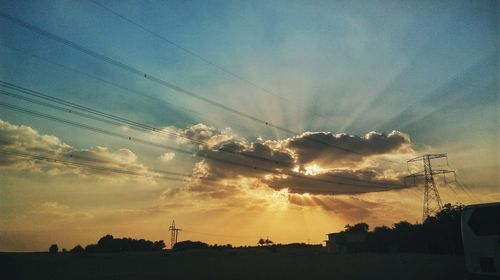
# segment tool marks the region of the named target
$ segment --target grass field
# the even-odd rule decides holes
[[[323,252],[292,250],[275,252],[264,250],[230,250],[228,251],[213,251],[174,253],[127,253],[105,254],[63,254],[51,255],[47,253],[0,253],[0,269],[3,279],[176,279],[326,279],[441,279],[466,279],[463,256],[411,254],[372,254],[330,255]]]

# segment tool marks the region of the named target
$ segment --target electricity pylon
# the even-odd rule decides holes
[[[176,228],[175,224],[175,220],[173,220],[172,224],[169,228],[169,231],[171,231],[171,248],[172,250],[174,246],[177,242],[179,231],[183,230],[182,229]]]
[[[448,162],[447,154],[443,153],[441,154],[428,154],[424,155],[408,160],[407,163],[416,162],[422,160],[423,164],[423,170],[409,175],[404,178],[413,178],[415,185],[417,177],[424,177],[424,190],[423,213],[423,222],[430,216],[436,213],[442,209],[442,202],[434,179],[433,175],[441,174],[454,173],[455,175],[455,171],[451,170],[441,169],[432,170],[431,159],[445,158]],[[409,171],[409,164],[408,169]]]

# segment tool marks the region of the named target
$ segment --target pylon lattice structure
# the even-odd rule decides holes
[[[171,231],[171,248],[172,250],[174,246],[177,242],[179,233],[182,229],[176,228],[175,221],[174,219],[172,223],[172,224],[169,228],[170,233]]]
[[[443,169],[433,169],[432,167],[431,160],[435,159],[444,158],[448,161],[447,154],[428,154],[424,155],[411,159],[407,161],[409,171],[409,163],[421,161],[423,162],[423,170],[409,175],[404,179],[413,178],[415,185],[417,177],[424,177],[424,189],[423,212],[423,216],[422,223],[430,216],[436,213],[442,209],[442,203],[438,189],[434,179],[434,175],[451,173],[455,174],[455,171],[451,170]]]

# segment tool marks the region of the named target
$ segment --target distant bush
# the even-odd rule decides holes
[[[275,243],[268,238],[265,239],[261,238],[260,238],[257,243],[260,246],[265,246],[263,245],[268,246],[273,244]]]
[[[225,249],[231,249],[234,247],[230,244],[221,245],[215,244],[213,245],[209,245],[209,248],[212,249],[224,250]]]
[[[203,242],[197,241],[186,240],[186,241],[177,242],[174,246],[173,249],[176,251],[184,251],[194,249],[208,249],[209,247],[209,245]]]
[[[58,253],[59,249],[57,244],[52,244],[49,248],[49,253],[56,254],[54,253]]]

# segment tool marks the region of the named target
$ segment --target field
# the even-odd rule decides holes
[[[291,250],[274,252],[266,250],[231,250],[229,251],[207,251],[176,253],[127,253],[105,254],[63,254],[51,255],[47,253],[0,253],[0,269],[3,279],[176,279],[333,279],[453,279],[466,279],[463,256],[409,254],[371,254],[331,255],[318,251]]]

